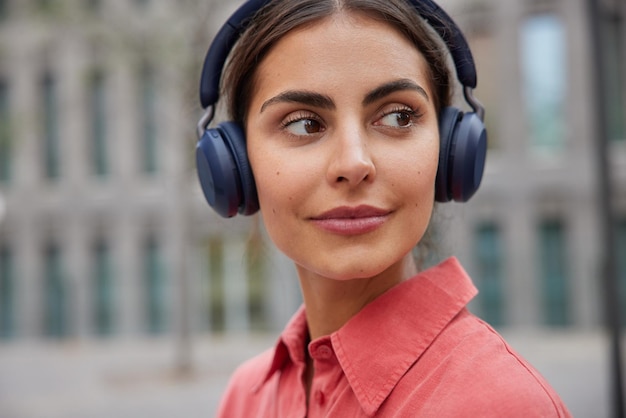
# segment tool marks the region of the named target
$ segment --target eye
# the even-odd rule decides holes
[[[296,114],[288,118],[282,122],[283,129],[287,130],[290,133],[297,136],[303,136],[314,135],[323,132],[325,129],[324,125],[315,116],[311,115]]]
[[[384,112],[381,118],[376,121],[375,124],[376,125],[386,126],[396,128],[406,128],[411,126],[419,120],[420,116],[417,112],[412,109],[408,108],[402,108],[400,109],[394,109],[388,112]]]

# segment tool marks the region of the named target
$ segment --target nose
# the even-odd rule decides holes
[[[375,178],[376,170],[371,151],[368,147],[367,135],[362,130],[353,128],[354,129],[345,129],[336,132],[336,136],[332,139],[333,143],[331,159],[328,169],[327,177],[329,182],[333,184],[340,183],[345,183],[351,186],[355,186],[365,181],[371,182]]]

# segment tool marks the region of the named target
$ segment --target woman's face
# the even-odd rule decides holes
[[[258,67],[246,125],[247,144],[250,161],[256,181],[261,209],[268,233],[279,249],[294,261],[300,270],[339,280],[373,277],[401,266],[425,232],[432,213],[439,147],[438,124],[425,60],[412,44],[390,26],[366,17],[341,13],[309,26],[290,32],[277,43]]]

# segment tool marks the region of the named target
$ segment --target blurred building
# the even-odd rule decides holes
[[[593,60],[586,0],[484,0],[462,1],[444,0],[469,40],[478,65],[478,96],[486,106],[490,146],[484,184],[470,204],[454,209],[450,224],[443,232],[457,250],[481,290],[474,310],[495,325],[524,326],[589,327],[602,323],[602,280],[598,182],[595,144],[592,71],[601,66]],[[604,25],[607,55],[605,78],[609,87],[606,119],[610,136],[610,152],[614,191],[613,198],[619,221],[615,226],[619,243],[620,274],[623,289],[626,283],[626,88],[624,76],[626,67],[626,35],[623,22],[625,2],[603,0],[607,13]]]
[[[219,0],[4,0],[0,2],[0,192],[6,199],[6,215],[0,226],[0,338],[132,336],[182,332],[259,331],[280,329],[300,302],[294,268],[267,241],[257,217],[224,221],[210,211],[199,193],[193,165],[196,120],[201,115],[196,91],[201,63],[212,36],[236,5]],[[478,64],[479,84],[477,94],[487,107],[487,121],[491,142],[485,179],[481,189],[469,204],[441,206],[436,234],[442,241],[440,255],[458,254],[481,290],[473,309],[497,326],[593,327],[601,322],[598,226],[592,119],[588,28],[584,0],[441,0],[466,33]],[[626,120],[624,71],[626,64],[624,29],[619,42],[613,45],[610,100],[611,152],[615,178],[615,199],[620,215],[618,232],[622,245],[621,275],[626,283]]]
[[[167,333],[185,326],[197,331],[266,328],[288,316],[298,303],[295,285],[263,281],[270,273],[286,263],[263,245],[254,219],[239,219],[226,223],[212,213],[199,194],[193,166],[196,121],[200,115],[197,88],[200,66],[210,39],[235,6],[226,1],[94,0],[20,1],[0,1],[0,191],[6,199],[6,216],[0,227],[0,335],[4,337],[71,337]],[[280,302],[286,291],[290,302]]]

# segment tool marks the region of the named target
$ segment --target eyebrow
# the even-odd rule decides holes
[[[363,100],[362,104],[365,106],[383,98],[395,92],[409,90],[415,91],[422,95],[426,100],[430,100],[428,95],[424,88],[409,79],[399,79],[384,84],[376,88],[367,94]]]
[[[280,93],[280,94],[265,101],[261,107],[260,112],[262,113],[268,106],[280,103],[298,103],[307,105],[318,108],[329,109],[335,109],[335,104],[330,97],[317,93],[306,91],[294,90],[291,90]]]
[[[260,111],[262,114],[269,106],[280,103],[298,103],[308,105],[313,107],[332,110],[336,108],[334,101],[329,96],[313,92],[302,90],[290,90],[281,93],[269,99],[262,104]],[[368,105],[393,93],[399,91],[411,90],[417,92],[429,101],[429,97],[425,89],[409,79],[399,79],[384,84],[369,92],[362,101],[363,106]]]

